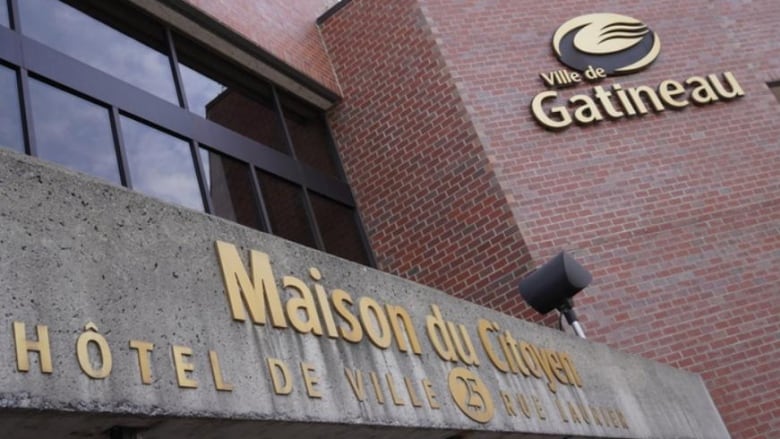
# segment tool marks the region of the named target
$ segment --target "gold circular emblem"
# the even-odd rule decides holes
[[[656,33],[651,31],[643,22],[628,16],[611,13],[594,13],[580,16],[567,21],[556,30],[553,37],[553,47],[556,55],[562,63],[576,70],[583,71],[589,67],[600,67],[608,74],[621,74],[634,72],[642,69],[653,63],[660,51],[660,40]]]
[[[494,417],[495,412],[492,397],[488,389],[480,378],[474,373],[467,369],[458,367],[452,370],[449,375],[448,382],[452,398],[460,410],[467,416],[473,420],[480,423],[486,423]]]

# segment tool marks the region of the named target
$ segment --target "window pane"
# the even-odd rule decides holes
[[[24,144],[21,119],[20,106],[18,95],[17,79],[16,72],[10,69],[0,66],[0,147],[9,148],[20,152],[24,152]]]
[[[314,193],[310,192],[309,195],[320,232],[327,252],[368,266],[368,261],[362,241],[358,231],[357,224],[353,209]]]
[[[303,192],[301,187],[272,175],[258,170],[257,174],[260,184],[263,197],[270,221],[273,234],[312,247],[316,247],[313,237],[312,231],[307,218],[304,206]]]
[[[204,209],[189,143],[185,141],[165,133],[127,117],[121,117],[121,124],[131,180],[133,189],[164,200],[202,211]]]
[[[204,169],[207,191],[211,198],[215,215],[228,219],[253,228],[260,229],[261,225],[258,208],[255,200],[250,168],[248,164],[216,152],[201,148],[200,153]]]
[[[318,111],[289,97],[282,97],[282,103],[284,116],[288,131],[290,135],[295,153],[299,160],[333,177],[338,177],[338,173],[329,139],[329,135],[324,120]]]
[[[0,25],[7,27],[10,27],[9,18],[9,14],[7,2],[6,0],[0,0]]]
[[[187,67],[182,65],[180,70],[185,91],[191,111],[249,138],[284,153],[289,153],[269,91],[267,96],[257,95],[250,97],[234,89],[227,88],[223,85]]]
[[[190,111],[191,111],[205,118],[207,109],[210,103],[218,97],[219,95],[227,90],[227,86],[204,75],[194,70],[183,64],[179,64],[180,72]]]
[[[24,0],[19,2],[22,28],[25,34],[51,47],[120,79],[178,105],[178,101],[168,57],[146,45],[57,0]],[[158,34],[162,38],[162,29]]]
[[[109,113],[107,109],[37,80],[30,79],[30,92],[32,116],[38,157],[53,161],[74,169],[120,184],[119,171],[110,123]]]

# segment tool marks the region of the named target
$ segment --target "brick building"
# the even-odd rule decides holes
[[[780,176],[780,104],[772,88],[780,78],[780,9],[770,0],[748,3],[666,1],[541,2],[486,0],[305,0],[285,1],[127,0],[121,7],[137,15],[151,14],[168,35],[159,40],[135,18],[124,24],[118,13],[95,2],[68,2],[166,54],[170,44],[181,66],[172,83],[187,85],[189,70],[215,81],[217,92],[203,102],[205,118],[242,135],[240,140],[213,128],[182,128],[191,122],[166,113],[158,123],[144,96],[137,101],[79,82],[78,73],[55,73],[39,44],[80,60],[78,53],[34,33],[2,48],[3,69],[17,71],[18,93],[4,97],[22,102],[17,132],[3,124],[6,146],[99,176],[101,172],[81,168],[35,144],[47,135],[37,131],[35,100],[53,85],[109,108],[106,138],[126,136],[117,148],[120,158],[113,182],[348,258],[504,313],[549,326],[557,325],[557,316],[540,317],[517,294],[518,281],[563,249],[592,271],[594,281],[575,301],[590,340],[701,375],[733,438],[772,438],[780,434],[780,288]],[[551,43],[554,31],[570,18],[602,11],[641,19],[661,40],[660,54],[651,65],[637,72],[556,88],[547,86],[542,76],[569,69],[556,58]],[[198,151],[191,177],[201,183],[200,202],[143,189],[144,177],[134,173],[131,133],[140,119],[182,138]],[[570,98],[603,90],[658,88],[668,80],[687,85],[670,102],[687,102],[677,110],[644,97],[648,112],[635,115],[600,104],[601,119],[548,130],[530,108],[541,92],[555,91],[542,110],[550,116],[554,105],[573,116],[578,107]],[[25,22],[25,0],[9,0],[2,35],[35,28],[35,19]],[[695,105],[693,86],[711,75],[727,90]],[[277,134],[257,129],[256,121],[279,116],[286,121]],[[239,79],[248,70],[270,84],[262,90]],[[233,89],[246,90],[254,102],[219,104],[236,98]],[[243,138],[269,146],[259,156]],[[230,110],[246,115],[251,108],[253,119],[241,121]],[[188,101],[172,92],[172,105]],[[258,168],[243,176],[244,163]],[[215,144],[235,139],[239,146]]]

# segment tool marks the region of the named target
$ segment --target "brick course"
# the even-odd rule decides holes
[[[223,24],[331,90],[338,91],[338,86],[325,49],[315,22],[316,18],[337,0],[185,0]]]
[[[344,102],[330,113],[330,121],[342,160],[356,196],[379,268],[428,285],[443,287],[452,294],[487,306],[504,308],[531,319],[533,315],[515,293],[516,285],[530,258],[505,196],[501,190],[453,81],[415,0],[388,2],[351,2],[325,23],[323,31],[336,72],[343,84]]]
[[[337,142],[381,268],[525,318],[536,318],[516,300],[515,281],[563,248],[571,252],[594,273],[594,282],[578,299],[578,308],[589,336],[597,341],[702,374],[734,438],[780,438],[780,326],[775,318],[780,312],[777,268],[780,262],[780,107],[765,83],[780,80],[780,8],[771,0],[750,3],[657,1],[649,2],[513,2],[497,0],[411,0],[392,2],[353,0],[324,24],[322,30],[345,100],[330,116]],[[554,29],[574,16],[603,10],[630,15],[647,23],[662,39],[661,55],[650,68],[637,74],[607,79],[602,85],[653,86],[664,80],[732,71],[747,95],[734,101],[571,128],[560,133],[549,133],[536,124],[528,108],[533,96],[546,89],[538,73],[561,69],[549,46]],[[573,94],[590,93],[590,84],[561,91],[560,104]]]

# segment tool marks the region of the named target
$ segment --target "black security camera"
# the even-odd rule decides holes
[[[585,338],[584,332],[578,322],[573,309],[572,297],[588,286],[592,279],[590,272],[581,265],[571,256],[562,250],[560,253],[521,281],[519,285],[520,294],[527,303],[535,310],[544,315],[554,309],[559,310],[580,337]]]

